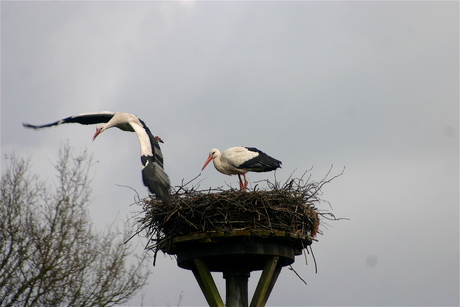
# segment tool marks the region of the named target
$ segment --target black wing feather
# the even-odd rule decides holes
[[[142,170],[142,176],[144,185],[147,186],[150,192],[155,194],[158,198],[168,202],[170,198],[170,183],[168,175],[165,172],[162,166],[159,165],[152,156],[142,156],[141,160],[144,167]]]
[[[144,185],[148,187],[150,192],[155,194],[158,198],[168,202],[170,198],[170,181],[168,176],[164,170],[164,164],[163,155],[157,139],[153,135],[150,130],[145,123],[145,122],[138,118],[147,134],[149,138],[151,144],[152,152],[152,156],[142,156],[141,159],[142,163],[144,166],[142,173],[143,181]]]
[[[272,171],[276,169],[281,167],[282,162],[268,155],[254,147],[244,147],[250,151],[257,152],[259,155],[245,162],[238,166],[238,168],[245,169],[255,172],[265,172]]]
[[[151,145],[152,150],[152,154],[154,158],[155,163],[156,161],[163,169],[164,162],[162,152],[158,141],[153,135],[150,130],[146,125],[145,122],[138,118],[147,134],[149,137]]]
[[[67,123],[77,123],[81,124],[86,125],[101,123],[107,123],[114,116],[115,112],[100,112],[96,113],[88,113],[71,116],[52,123],[41,125],[32,125],[27,123],[23,123],[23,126],[29,128],[37,129],[49,127]]]

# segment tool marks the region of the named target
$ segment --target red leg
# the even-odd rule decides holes
[[[244,191],[247,191],[248,183],[245,172],[243,175],[244,179]]]
[[[238,175],[240,187],[240,190],[244,189],[243,188],[243,182],[241,178],[241,176],[239,173]]]

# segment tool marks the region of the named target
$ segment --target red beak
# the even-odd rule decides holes
[[[100,134],[101,130],[96,130],[96,131],[93,137],[93,142],[99,134]]]
[[[213,157],[211,156],[209,156],[205,162],[201,170],[202,171],[203,171],[205,167],[209,164],[209,162],[213,160]]]

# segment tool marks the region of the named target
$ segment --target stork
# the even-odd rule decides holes
[[[268,155],[254,147],[248,147],[238,146],[236,147],[232,147],[227,149],[221,153],[216,147],[209,152],[209,156],[202,167],[202,172],[212,159],[215,168],[222,173],[228,175],[238,175],[241,190],[247,191],[248,182],[245,174],[250,171],[255,172],[266,172],[274,170],[281,167],[282,162]],[[243,174],[244,183],[241,178]]]
[[[94,141],[98,135],[109,128],[116,127],[124,131],[136,132],[140,145],[142,169],[142,176],[144,185],[148,187],[149,191],[154,194],[159,198],[166,201],[170,198],[170,183],[169,178],[163,168],[163,156],[158,142],[163,142],[158,136],[153,136],[150,130],[141,119],[134,115],[122,112],[112,112],[105,111],[101,112],[87,113],[71,116],[52,123],[41,125],[34,125],[23,123],[23,127],[38,129],[69,123],[77,123],[85,125],[104,123],[97,126],[93,139]]]

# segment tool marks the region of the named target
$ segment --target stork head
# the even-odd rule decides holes
[[[106,129],[105,125],[99,125],[96,127],[96,131],[93,137],[93,141],[95,140],[97,136],[105,130],[106,130]]]
[[[209,164],[209,162],[216,158],[219,154],[220,156],[220,151],[217,149],[216,148],[212,149],[209,153],[209,155],[203,166],[201,171],[203,171],[205,167]]]

